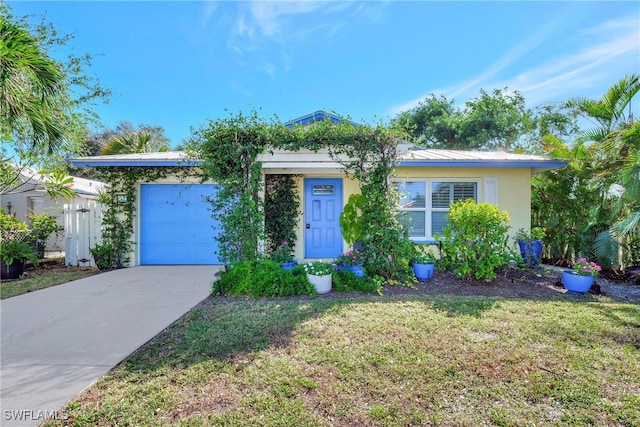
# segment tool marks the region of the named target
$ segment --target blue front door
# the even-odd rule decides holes
[[[340,255],[342,251],[342,235],[339,222],[339,218],[342,211],[343,191],[343,181],[339,178],[305,178],[304,183],[304,209],[305,233],[304,238],[305,258],[334,258]]]

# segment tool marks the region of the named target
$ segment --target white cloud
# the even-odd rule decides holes
[[[612,31],[603,32],[597,30],[609,27],[613,21],[606,22],[591,30],[583,32],[582,47],[575,53],[555,57],[543,64],[518,75],[503,84],[521,91],[530,104],[534,105],[549,100],[560,100],[567,96],[571,97],[579,95],[591,97],[596,95],[585,91],[593,92],[595,88],[606,89],[619,80],[628,69],[637,72],[640,62],[640,28],[637,23],[637,19],[617,20],[621,25],[615,29],[619,30],[611,37]],[[635,26],[626,25],[632,20],[636,22]],[[627,30],[622,33],[621,29]]]
[[[480,88],[488,89],[508,87],[522,92],[530,106],[534,106],[541,103],[564,100],[576,96],[597,97],[622,77],[625,72],[637,72],[640,61],[640,25],[638,17],[633,16],[607,21],[579,32],[573,41],[575,45],[573,53],[553,56],[543,63],[517,74],[510,78],[498,80],[493,79],[499,72],[514,64],[527,53],[544,41],[549,29],[540,32],[517,46],[493,64],[481,74],[458,85],[433,89],[419,97],[395,106],[388,111],[392,115],[413,108],[429,94],[443,95],[463,102],[478,95]]]
[[[214,1],[208,1],[203,4],[202,10],[202,14],[200,16],[200,26],[206,26],[219,7],[219,3]]]
[[[349,19],[367,19],[367,11],[373,9],[384,9],[385,4],[320,1],[301,1],[297,2],[279,1],[267,2],[240,2],[236,4],[236,19],[234,27],[230,30],[228,46],[235,52],[244,54],[251,53],[255,64],[270,64],[260,68],[267,73],[273,75],[282,70],[287,71],[293,67],[295,57],[293,53],[296,47],[303,46],[311,41],[330,41],[341,34],[348,26]],[[380,19],[380,13],[374,14],[370,13],[370,19]]]

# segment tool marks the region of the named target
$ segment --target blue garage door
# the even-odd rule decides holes
[[[182,265],[187,264],[219,264],[217,252],[217,223],[211,217],[211,206],[202,198],[216,194],[216,186],[207,184],[142,184],[141,189],[140,237],[140,250],[141,264],[147,265],[160,264]]]

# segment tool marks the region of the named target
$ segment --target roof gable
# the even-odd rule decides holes
[[[319,110],[314,112],[292,120],[290,120],[284,123],[285,127],[291,128],[296,125],[302,126],[306,126],[314,123],[320,121],[327,120],[333,123],[339,123],[345,120],[345,119],[333,113],[330,113],[323,110]]]

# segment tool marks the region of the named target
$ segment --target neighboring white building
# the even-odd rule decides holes
[[[68,201],[61,197],[54,201],[45,190],[43,183],[47,181],[48,177],[29,169],[24,169],[19,177],[20,183],[8,192],[0,194],[0,207],[7,213],[13,214],[20,221],[28,222],[27,214],[47,213],[56,216],[58,225],[64,226],[64,203],[78,203],[91,200],[95,200],[100,192],[105,187],[103,182],[82,178],[74,177],[71,185],[77,196]],[[46,251],[64,251],[64,241],[62,233],[58,236],[52,236],[47,242]]]

